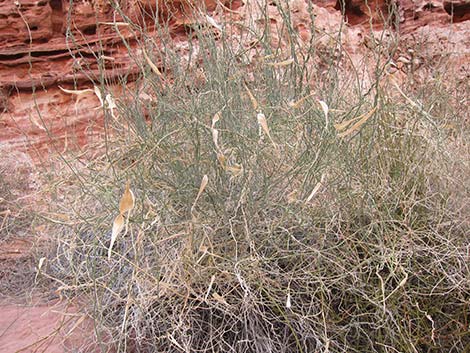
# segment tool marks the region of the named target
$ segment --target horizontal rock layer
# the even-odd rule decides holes
[[[200,8],[206,8],[212,16],[222,21],[226,14],[242,17],[244,8],[251,4],[240,0],[220,2],[215,0],[183,1],[162,1],[157,9],[153,0],[119,0],[119,6],[112,7],[109,1],[99,0],[83,0],[70,2],[69,0],[0,0],[0,149],[9,148],[32,150],[46,147],[54,150],[60,147],[48,145],[52,137],[61,142],[61,146],[75,144],[79,146],[100,134],[99,124],[93,123],[102,118],[99,99],[96,95],[89,95],[83,99],[78,99],[62,91],[57,87],[62,86],[70,89],[89,88],[104,81],[109,85],[131,82],[145,66],[140,43],[151,40],[156,49],[160,46],[153,32],[155,18],[168,23],[172,42],[185,41],[186,29],[201,18]],[[370,33],[384,28],[384,18],[389,19],[386,27],[399,34],[405,46],[411,46],[418,41],[426,42],[426,55],[439,55],[444,50],[450,50],[460,55],[456,63],[463,76],[468,76],[470,15],[469,1],[463,0],[371,0],[313,0],[319,24],[336,24],[343,17],[351,33],[345,46],[352,53],[361,52],[367,44]],[[293,12],[293,20],[301,38],[307,39],[309,35],[301,13]],[[301,6],[306,0],[290,0],[292,7]],[[162,69],[156,59],[154,63]]]

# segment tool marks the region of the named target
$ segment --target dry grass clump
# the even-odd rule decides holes
[[[96,338],[110,337],[118,352],[462,352],[470,349],[469,314],[470,282],[468,224],[469,176],[468,127],[451,132],[447,127],[463,118],[450,109],[431,114],[426,101],[418,103],[402,84],[401,91],[383,72],[365,93],[358,81],[336,68],[340,59],[317,51],[314,55],[331,66],[316,91],[311,91],[304,74],[315,67],[278,57],[266,32],[257,51],[280,64],[246,66],[226,37],[216,42],[208,31],[195,31],[199,54],[189,61],[205,73],[203,82],[194,80],[188,63],[167,48],[166,58],[175,75],[173,83],[162,85],[161,78],[151,67],[124,98],[116,99],[115,119],[109,114],[109,138],[105,155],[70,174],[57,188],[70,194],[74,220],[62,228],[55,258],[50,260],[47,276],[56,278],[62,295],[79,295],[90,303],[90,313],[96,324]],[[127,180],[135,198],[126,227],[120,227],[113,247],[111,230]],[[443,106],[447,104],[443,90],[428,92],[438,101]],[[387,64],[378,59],[377,73]],[[152,100],[142,100],[142,92]]]
[[[33,204],[37,187],[31,159],[24,153],[0,148],[0,297],[11,297],[16,299],[30,291],[34,285],[34,257],[41,252],[41,249],[34,249],[34,243],[32,235],[32,230],[34,223]]]
[[[20,236],[28,232],[28,228],[32,221],[32,216],[29,209],[31,200],[31,196],[36,190],[35,180],[32,174],[32,161],[25,153],[12,151],[2,150],[0,147],[0,243],[7,240],[13,236]]]

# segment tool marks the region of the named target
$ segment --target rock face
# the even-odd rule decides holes
[[[45,88],[62,83],[83,83],[99,77],[100,70],[105,70],[108,78],[113,78],[125,72],[131,75],[139,70],[127,55],[122,42],[130,37],[128,31],[124,29],[119,37],[105,22],[109,20],[108,7],[99,5],[100,1],[92,2],[76,1],[71,9],[69,1],[59,0],[22,0],[18,2],[8,1],[0,2],[0,83],[4,91],[13,88],[21,90],[30,90],[34,87]],[[87,67],[89,75],[83,74],[80,70],[83,65]]]
[[[152,35],[154,18],[168,23],[174,41],[184,40],[186,27],[198,17],[198,8],[206,8],[213,17],[223,19],[224,13],[237,13],[243,15],[245,9],[249,9],[250,2],[235,1],[222,3],[214,0],[200,0],[188,2],[184,0],[162,1],[158,9],[154,0],[121,0],[111,7],[111,2],[102,0],[0,0],[0,149],[11,148],[30,151],[64,148],[73,145],[82,145],[101,133],[99,122],[103,115],[98,96],[89,94],[78,97],[58,88],[77,89],[90,88],[104,80],[111,86],[116,82],[131,82],[144,67],[139,63],[142,57],[138,42],[150,37],[158,48],[157,36]],[[312,0],[318,23],[335,24],[343,17],[352,35],[347,37],[346,46],[352,53],[365,48],[370,33],[385,28],[400,34],[404,46],[410,46],[418,39],[427,40],[426,52],[436,56],[445,48],[460,54],[457,63],[464,78],[468,77],[470,14],[470,3],[465,0]],[[310,38],[301,11],[293,11],[292,17],[302,39]],[[307,7],[307,0],[290,0],[293,9]],[[139,26],[127,26],[128,19]],[[51,146],[51,137],[60,144]]]

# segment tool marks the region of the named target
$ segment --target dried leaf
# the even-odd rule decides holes
[[[48,131],[47,130],[43,125],[44,124],[39,123],[37,119],[36,118],[35,114],[34,114],[30,116],[30,119],[33,124],[40,129],[44,131]],[[40,118],[42,117],[40,116],[39,116]]]
[[[306,203],[310,202],[311,200],[318,191],[320,188],[322,184],[321,182],[317,183],[316,185],[306,200]]]
[[[41,270],[43,266],[46,259],[45,257],[41,257],[39,260],[38,265],[36,269],[35,280],[36,281],[41,272]]]
[[[82,323],[87,317],[87,315],[81,315],[80,317],[65,335],[65,337],[69,337]]]
[[[365,123],[366,123],[369,118],[373,115],[377,108],[378,107],[374,107],[372,110],[367,113],[366,113],[361,116],[357,118],[360,119],[347,130],[343,132],[338,134],[339,137],[344,137],[356,131]]]
[[[204,298],[206,300],[207,300],[210,293],[215,280],[215,275],[212,275],[211,278],[208,288],[206,292],[206,294]]]
[[[275,54],[267,54],[269,55],[265,55],[265,56],[260,58],[262,62],[263,61],[268,60],[275,57]]]
[[[289,309],[290,309],[292,305],[291,300],[291,296],[289,292],[287,295],[286,304],[286,308]]]
[[[257,115],[257,120],[259,125],[262,129],[263,131],[268,137],[274,146],[276,147],[276,145],[273,140],[270,134],[269,128],[267,122],[265,115],[261,112],[260,111]]]
[[[427,116],[431,118],[430,114],[424,111],[422,105],[417,103],[407,96],[401,89],[396,81],[391,77],[390,78],[391,82],[392,82],[400,94],[414,107],[418,109]]]
[[[328,126],[328,121],[329,123],[328,116],[329,108],[327,104],[324,101],[320,100],[319,99],[319,104],[320,104],[322,109],[325,116],[325,125]]]
[[[220,112],[218,112],[213,116],[212,121],[211,128],[214,128],[216,123],[220,120],[221,116],[220,117]]]
[[[61,90],[66,93],[70,94],[81,95],[88,93],[93,93],[95,92],[91,89],[77,90],[72,90],[66,89],[60,86],[58,86],[60,90]]]
[[[206,15],[206,18],[209,24],[210,24],[214,27],[218,29],[220,31],[222,31],[222,27],[211,17],[208,15]]]
[[[295,189],[292,191],[286,196],[288,204],[291,204],[297,201],[297,195],[298,191],[299,190]]]
[[[236,177],[240,176],[243,172],[243,166],[238,164],[236,164],[232,166],[226,166],[226,171]]]
[[[94,86],[94,92],[98,99],[99,99],[101,107],[104,107],[104,100],[103,100],[101,92],[98,86]]]
[[[101,54],[100,59],[105,60],[107,60],[113,62],[115,61],[115,58],[113,57],[102,55]]]
[[[250,99],[254,110],[257,110],[259,105],[258,104],[257,100],[255,98],[252,93],[249,89],[245,83],[244,86]]]
[[[99,24],[104,25],[111,25],[115,26],[113,25],[120,26],[129,26],[130,24],[126,22],[99,22]]]
[[[212,138],[215,146],[217,150],[219,149],[218,142],[218,135],[219,133],[217,129],[212,128],[211,130],[212,132]]]
[[[200,187],[198,193],[197,197],[198,199],[203,192],[208,183],[208,176],[206,175],[204,175],[201,181]]]
[[[356,121],[361,119],[361,116],[339,123],[335,124],[334,125],[335,129],[339,132],[342,130],[346,129],[349,125]]]
[[[220,303],[228,306],[229,305],[226,301],[222,296],[215,292],[213,293],[212,294],[213,298]]]
[[[46,259],[45,257],[41,257],[39,260],[37,269],[38,269],[39,272],[41,270],[44,263]]]
[[[110,111],[113,118],[116,119],[116,117],[114,113],[114,109],[118,107],[116,105],[114,99],[115,98],[112,98],[111,94],[107,94],[105,99],[107,104],[107,107]]]
[[[387,297],[382,300],[382,302],[385,302],[393,295],[402,287],[407,283],[408,277],[409,276],[408,273],[405,272],[405,276],[404,277],[400,282],[397,287],[392,290],[387,296]]]
[[[107,94],[105,99],[107,103],[107,107],[112,110],[112,109],[117,108],[117,104],[116,106],[114,98],[110,95],[112,94]]]
[[[110,259],[111,258],[112,250],[114,244],[117,238],[117,237],[124,227],[124,218],[122,214],[119,214],[114,220],[112,230],[111,239],[110,244],[108,250],[108,259]]]
[[[270,134],[265,115],[261,112],[257,114],[257,118],[258,124],[259,124],[266,135],[269,136]]]
[[[310,194],[307,198],[305,202],[306,203],[310,202],[319,190],[322,185],[323,185],[325,177],[325,174],[322,174],[320,182],[318,182]]]
[[[312,93],[304,97],[299,99],[298,101],[294,102],[292,101],[287,104],[292,108],[296,109],[297,108],[307,99],[313,96],[316,93]]]
[[[133,193],[131,189],[130,188],[130,184],[131,183],[127,182],[125,191],[121,198],[120,202],[119,203],[119,210],[122,215],[123,215],[127,212],[131,211],[133,209],[135,202],[135,198]]]
[[[219,163],[224,170],[226,167],[226,160],[225,156],[221,153],[218,153],[217,156],[217,160],[218,158]]]
[[[208,183],[208,176],[206,175],[204,175],[201,181],[200,187],[197,195],[192,207],[191,208],[191,212],[193,211],[194,207],[195,207],[197,202],[201,195],[204,191]]]
[[[152,71],[159,76],[163,76],[162,75],[160,71],[156,65],[151,61],[147,54],[145,50],[142,50],[142,52],[149,66],[151,67]]]
[[[294,59],[292,58],[279,62],[273,63],[269,63],[266,65],[273,67],[281,67],[291,65],[294,61]]]
[[[60,86],[59,85],[59,89],[66,93],[71,94],[77,95],[77,98],[75,104],[75,109],[77,109],[77,106],[79,102],[83,97],[85,94],[90,93],[94,93],[94,90],[90,89],[78,90],[72,90],[66,89]]]
[[[153,101],[154,99],[153,97],[148,94],[144,92],[141,92],[138,97],[143,100],[146,101]]]

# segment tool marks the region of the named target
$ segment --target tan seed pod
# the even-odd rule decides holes
[[[221,117],[220,112],[218,112],[213,116],[212,121],[211,128],[214,128],[216,123],[221,119]]]
[[[208,183],[208,176],[206,175],[204,175],[201,181],[200,187],[198,193],[194,202],[191,208],[191,212],[193,211],[197,203],[197,202],[201,195],[204,191]]]
[[[257,115],[257,120],[259,125],[263,131],[268,137],[272,144],[276,147],[276,145],[273,140],[270,134],[269,128],[267,122],[265,115],[261,112],[260,111]]]
[[[121,214],[125,214],[125,213],[130,211],[134,208],[135,200],[134,194],[130,188],[130,182],[127,182],[125,191],[121,198],[119,205],[119,210]]]
[[[257,101],[252,93],[246,85],[246,83],[244,86],[246,90],[252,104],[254,110],[257,110],[259,105]]]
[[[94,90],[90,89],[78,90],[72,90],[66,89],[60,86],[59,85],[59,89],[66,93],[71,94],[80,95],[88,93],[94,93]]]
[[[240,176],[243,172],[243,166],[241,165],[236,164],[232,166],[228,166],[225,168],[227,172],[236,177]]]
[[[212,136],[213,142],[217,150],[219,149],[218,141],[218,137],[219,133],[217,129],[213,128],[211,129],[212,133]]]
[[[288,103],[289,107],[294,108],[294,109],[299,108],[302,104],[304,102],[309,98],[313,96],[316,93],[312,93],[308,95],[304,97],[303,97],[296,101],[292,101]]]
[[[281,67],[291,65],[293,62],[294,64],[294,59],[292,58],[279,62],[274,63],[270,63],[266,64],[269,66],[276,67]]]
[[[111,239],[110,244],[108,250],[108,259],[110,259],[111,258],[112,250],[114,244],[117,238],[117,237],[124,227],[124,218],[122,214],[119,214],[114,220],[112,230]]]
[[[373,115],[377,108],[378,107],[374,107],[372,110],[367,113],[360,116],[358,121],[350,127],[350,128],[343,132],[338,134],[339,137],[344,137],[349,135],[358,130],[362,125],[366,123],[369,118]]]
[[[156,65],[151,61],[146,51],[144,50],[142,50],[143,55],[153,72],[159,76],[163,76],[162,75],[160,71]]]
[[[325,118],[325,125],[328,126],[329,120],[328,118],[329,108],[328,106],[324,101],[320,100],[319,103],[323,111]]]
[[[218,161],[222,168],[225,169],[226,167],[226,158],[222,153],[218,153],[217,156]]]

